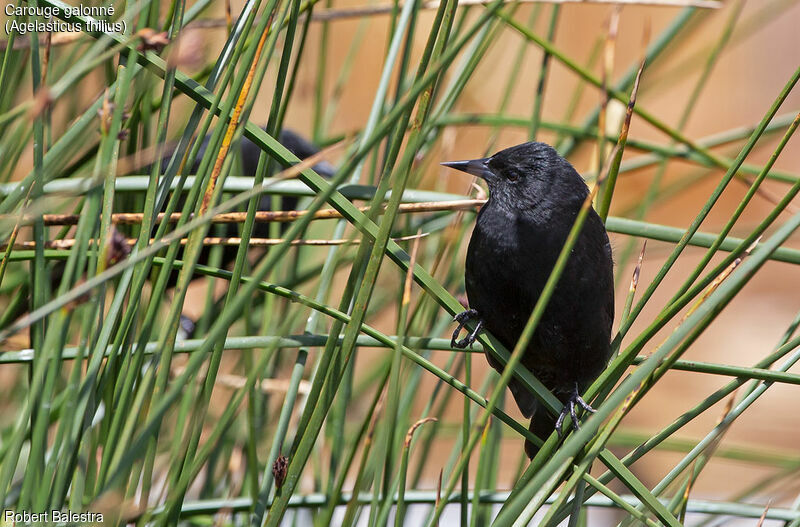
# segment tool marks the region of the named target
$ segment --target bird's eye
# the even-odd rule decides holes
[[[516,181],[518,178],[518,174],[514,171],[509,171],[507,175],[508,180],[512,181]]]

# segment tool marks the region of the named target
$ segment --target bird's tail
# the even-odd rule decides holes
[[[529,427],[530,431],[544,442],[550,435],[554,431],[556,422],[556,417],[552,415],[544,408],[539,404],[532,416]],[[539,449],[532,441],[525,440],[525,451],[530,460],[536,455]]]

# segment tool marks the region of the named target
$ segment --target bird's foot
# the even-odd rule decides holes
[[[451,346],[455,348],[465,348],[472,345],[475,341],[479,332],[483,329],[483,320],[478,320],[474,330],[461,340],[457,340],[461,330],[465,328],[466,323],[473,319],[478,317],[478,312],[474,309],[468,309],[456,315],[454,319],[458,324],[452,335],[451,342]]]
[[[556,422],[555,427],[560,439],[562,436],[562,427],[565,417],[569,414],[571,418],[573,429],[577,431],[580,428],[579,421],[576,410],[577,405],[587,412],[594,413],[597,411],[593,408],[581,397],[576,383],[574,390],[565,404]]]
[[[188,316],[182,313],[180,316],[179,323],[178,335],[177,336],[178,340],[186,340],[192,338],[196,327],[195,321]]]

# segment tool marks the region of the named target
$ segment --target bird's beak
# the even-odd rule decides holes
[[[489,158],[483,158],[465,161],[443,162],[441,165],[465,172],[488,181],[493,178],[494,174],[490,169],[488,165]]]

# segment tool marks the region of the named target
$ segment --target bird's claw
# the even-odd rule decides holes
[[[182,340],[193,338],[192,337],[196,328],[196,324],[194,320],[188,316],[182,313],[180,316],[179,323],[178,338]]]
[[[596,413],[596,409],[592,407],[578,394],[576,389],[574,402],[578,404],[580,406],[586,411],[590,413]]]
[[[562,436],[562,430],[563,422],[567,414],[569,414],[571,418],[573,429],[576,431],[580,429],[579,421],[576,410],[576,405],[581,407],[584,410],[590,413],[594,413],[597,411],[589,405],[580,395],[576,384],[576,386],[570,397],[565,404],[561,412],[556,421],[555,428],[560,439]]]
[[[474,309],[468,309],[456,315],[453,319],[459,324],[452,334],[451,343],[451,347],[458,348],[465,348],[472,345],[475,341],[479,332],[482,330],[483,325],[483,321],[479,319],[473,331],[469,333],[462,339],[458,340],[458,337],[461,331],[465,326],[467,322],[474,318],[478,317],[478,312]]]

